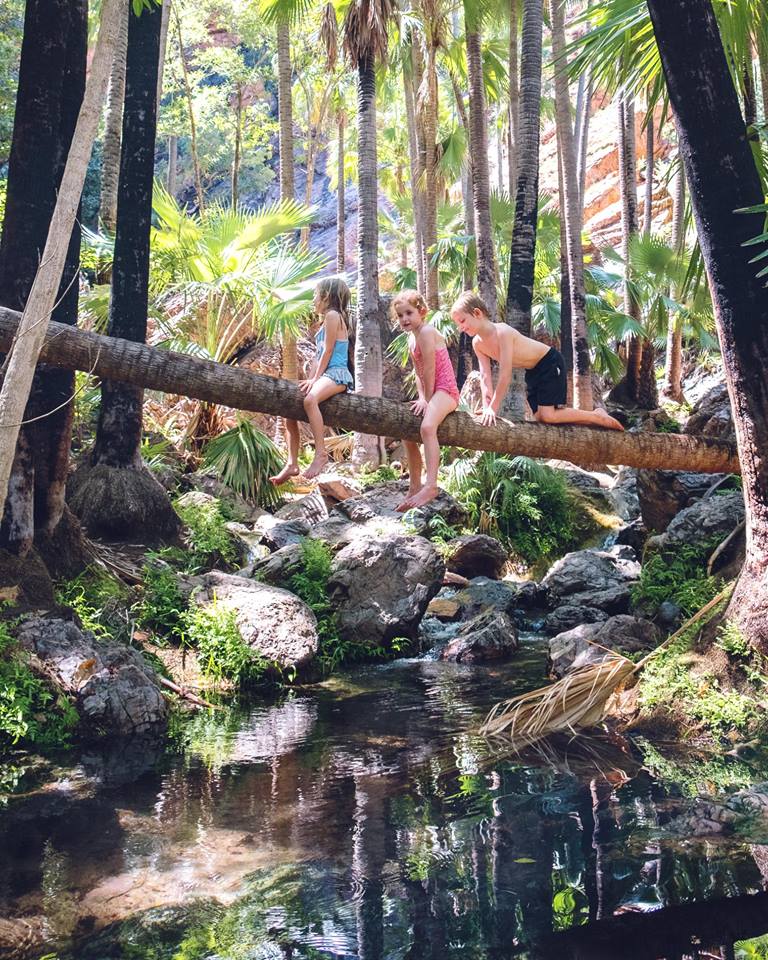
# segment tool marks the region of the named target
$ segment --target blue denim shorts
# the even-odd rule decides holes
[[[354,381],[349,369],[345,366],[334,366],[326,369],[322,375],[337,384],[350,388],[354,386]]]

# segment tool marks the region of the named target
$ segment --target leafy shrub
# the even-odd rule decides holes
[[[144,629],[162,636],[174,635],[183,642],[184,638],[184,615],[188,604],[180,591],[176,571],[165,562],[164,551],[148,554],[148,560],[143,569],[143,592],[140,600],[133,608],[138,623]]]
[[[55,590],[56,599],[59,604],[71,607],[77,614],[84,628],[91,631],[96,637],[109,637],[130,640],[130,622],[125,613],[125,603],[128,598],[128,591],[123,583],[100,568],[91,566],[73,579],[59,583]]]
[[[279,491],[269,480],[270,476],[278,472],[282,466],[283,458],[273,442],[247,419],[239,419],[237,426],[210,441],[205,447],[204,463],[215,470],[223,482],[242,496],[255,502],[261,507],[270,508],[276,505],[280,499]]]
[[[216,681],[229,680],[239,685],[259,681],[275,665],[260,656],[243,642],[237,626],[235,610],[218,605],[215,601],[212,605],[204,607],[193,607],[184,613],[182,618],[186,638],[197,651],[202,672]]]
[[[675,554],[654,553],[644,560],[639,581],[632,589],[632,603],[647,608],[653,613],[663,601],[672,601],[680,607],[686,617],[690,616],[712,599],[721,587],[722,582],[706,573],[706,559],[719,541],[715,539],[702,545],[679,545]]]
[[[11,634],[9,624],[0,622],[0,748],[7,747],[22,741],[38,746],[65,745],[78,721],[77,712],[67,698],[49,688],[43,680],[34,675],[22,651],[15,649],[15,642]]]
[[[237,551],[235,543],[225,525],[228,519],[220,503],[216,502],[210,502],[199,505],[195,504],[182,507],[176,505],[176,509],[187,529],[189,552],[185,562],[187,572],[194,572],[221,561],[228,565],[233,565],[237,558]],[[178,558],[178,554],[168,555],[166,559]]]
[[[361,470],[357,479],[363,489],[365,490],[379,483],[389,482],[399,480],[400,476],[397,470],[388,464],[384,464],[372,471],[365,465]]]
[[[557,471],[524,457],[512,458],[485,451],[474,459],[458,459],[448,468],[446,486],[468,513],[471,528],[495,537],[511,552],[528,564],[563,552],[573,545],[577,534],[573,501],[565,478]]]

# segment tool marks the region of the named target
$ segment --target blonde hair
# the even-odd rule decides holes
[[[349,327],[348,315],[351,298],[351,292],[347,284],[342,278],[335,276],[322,278],[315,288],[321,298],[327,305],[327,310],[333,310],[339,313],[346,327]]]
[[[391,303],[391,317],[394,322],[397,322],[396,304],[399,302],[405,302],[419,310],[427,311],[428,307],[424,298],[418,291],[411,289],[404,289],[397,292],[393,297]]]
[[[490,318],[489,310],[485,303],[480,296],[471,291],[464,291],[456,300],[451,308],[451,312],[456,311],[471,313],[476,309],[482,312],[485,316]]]

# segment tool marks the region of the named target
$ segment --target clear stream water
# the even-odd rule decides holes
[[[0,957],[56,957],[60,960],[280,960],[284,958],[359,958],[363,960],[546,958],[768,957],[768,819],[758,814],[721,826],[717,812],[730,795],[768,779],[768,763],[760,755],[674,754],[657,744],[596,739],[565,742],[526,756],[496,755],[474,731],[494,701],[542,682],[543,649],[531,639],[511,665],[477,668],[420,659],[354,669],[318,687],[292,692],[274,702],[195,716],[162,748],[134,741],[78,756],[78,764],[41,768],[22,759],[4,780],[15,785],[0,808]]]

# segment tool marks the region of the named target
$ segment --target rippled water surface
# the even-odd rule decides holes
[[[78,766],[42,771],[20,761],[14,793],[0,810],[0,957],[56,956],[62,960],[186,960],[296,958],[491,958],[768,957],[768,894],[763,893],[768,875],[768,783],[768,765],[754,753],[679,755],[641,741],[580,740],[516,759],[495,754],[473,733],[492,702],[539,683],[543,657],[535,642],[528,644],[515,662],[502,668],[475,668],[416,659],[363,668],[270,704],[197,716],[179,730],[170,749],[151,748],[137,741],[81,757]]]

